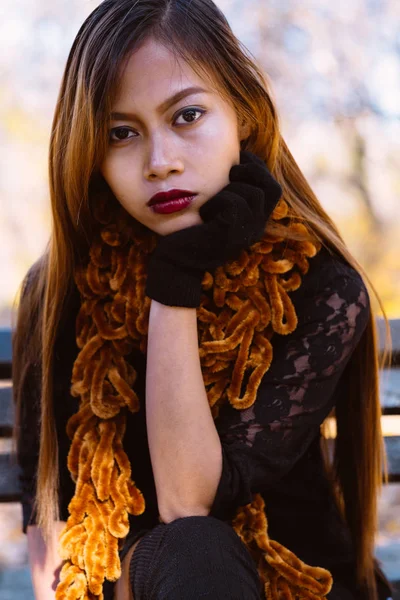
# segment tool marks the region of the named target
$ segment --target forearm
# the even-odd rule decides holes
[[[164,522],[192,514],[207,515],[214,499],[222,469],[222,453],[220,441],[209,406],[201,370],[198,348],[197,317],[195,308],[171,307],[152,300],[149,318],[146,383],[146,413],[149,447],[156,487],[160,516]]]
[[[58,538],[65,525],[65,521],[56,521],[54,527],[54,534],[52,542],[46,545],[41,532],[40,528],[35,525],[27,527],[28,555],[32,582],[35,598],[39,600],[54,600],[56,587],[59,581],[59,575],[63,562],[58,553]]]

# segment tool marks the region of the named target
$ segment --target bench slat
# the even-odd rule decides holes
[[[11,378],[11,328],[0,328],[0,378],[5,384],[0,389],[0,437],[11,437],[14,419],[14,410],[11,385],[3,380]],[[20,501],[19,468],[14,458],[9,454],[0,454],[0,502]],[[383,415],[400,415],[400,368],[393,368],[381,372],[380,385]],[[388,456],[389,482],[400,482],[400,436],[388,436],[384,438]],[[393,345],[394,364],[400,365],[400,319],[392,319],[390,323]],[[384,331],[384,319],[378,319],[377,324],[379,336],[380,351],[383,347]]]
[[[400,351],[400,319],[389,319],[392,339],[392,343],[394,358],[399,355]],[[376,322],[377,326],[378,334],[378,348],[382,353],[384,344],[385,336],[385,321],[381,318],[377,318]]]
[[[12,350],[11,332],[11,328],[0,327],[0,363],[4,363],[11,362]]]
[[[0,437],[11,437],[14,420],[14,406],[12,398],[12,389],[11,385],[6,387],[0,388]]]
[[[394,368],[390,369],[385,369],[380,372],[380,384],[381,402],[386,411],[385,414],[400,414],[400,368]],[[396,408],[399,412],[396,413]]]
[[[380,383],[380,388],[383,414],[388,415],[400,415],[400,368],[394,368],[394,369],[382,371]],[[12,397],[12,387],[11,385],[0,388],[0,437],[10,437],[12,434],[12,428],[14,420],[14,407]]]
[[[19,479],[20,469],[18,465],[15,461],[15,455],[8,453],[0,454],[0,502],[18,502],[21,497],[21,489]]]
[[[389,480],[392,482],[400,482],[400,436],[388,436],[384,438],[385,444],[386,449],[388,457],[388,462]]]
[[[0,366],[2,365],[11,364],[12,356],[12,342],[11,327],[0,327]],[[395,358],[400,356],[400,319],[389,319],[392,340],[393,352]],[[381,318],[377,318],[376,322],[378,334],[378,348],[382,353],[385,337],[385,321]]]
[[[4,502],[19,501],[21,492],[20,487],[20,483],[18,477],[20,470],[18,465],[15,461],[15,455],[8,454],[0,454],[0,502]],[[400,482],[400,436],[389,436],[384,438],[388,456],[389,482]]]
[[[400,368],[382,371],[381,382],[381,394],[383,414],[388,415],[400,415]],[[0,437],[10,437],[12,434],[12,430],[14,419],[14,407],[12,399],[12,387],[10,385],[0,389]],[[392,452],[392,447],[393,443],[388,437],[389,452]],[[396,462],[398,466],[399,479],[400,477],[400,463]],[[392,468],[393,475],[396,470]]]

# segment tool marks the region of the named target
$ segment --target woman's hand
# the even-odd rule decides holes
[[[147,273],[146,295],[161,303],[172,306],[199,307],[201,298],[201,284],[205,271],[213,269],[239,257],[242,250],[247,249],[262,238],[266,223],[282,195],[282,188],[272,175],[262,160],[249,151],[240,151],[240,164],[232,166],[229,176],[231,182],[199,208],[199,213],[204,223],[186,228],[161,237],[149,259]]]

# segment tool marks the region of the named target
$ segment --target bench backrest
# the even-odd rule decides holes
[[[12,394],[12,353],[11,332],[9,328],[0,329],[0,445],[1,449],[0,456],[0,502],[20,501],[19,468],[9,448],[12,434],[14,419],[14,410]],[[400,319],[390,320],[393,348],[393,368],[389,371],[383,371],[381,381],[382,414],[393,416],[400,421]],[[390,482],[400,482],[400,435],[388,435],[385,440],[388,456]],[[379,347],[382,352],[384,337],[384,319],[378,319],[377,323],[379,335]],[[396,428],[400,434],[400,426]]]

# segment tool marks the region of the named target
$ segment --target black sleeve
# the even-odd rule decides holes
[[[40,440],[41,365],[39,361],[28,365],[21,383],[21,402],[20,429],[17,446],[17,462],[20,468],[19,477],[22,494],[21,498],[22,510],[22,532],[27,533],[27,524],[32,525],[37,524],[37,516],[34,507],[39,456]],[[58,498],[60,520],[67,521],[69,515],[68,505],[74,494],[75,486],[67,467],[67,458],[70,442],[65,430],[67,419],[78,409],[78,400],[69,396],[69,384],[75,346],[71,348],[66,342],[65,335],[59,338],[59,331],[56,342],[53,377],[54,417],[57,434],[59,481]],[[71,314],[70,320],[61,330],[74,340],[74,317],[75,313]],[[32,269],[28,273],[22,294],[21,302],[26,291],[32,283]]]
[[[36,514],[33,508],[33,502],[35,497],[36,485],[36,478],[39,453],[40,411],[40,402],[39,393],[40,387],[39,370],[38,365],[29,365],[28,370],[22,385],[21,394],[21,403],[20,430],[17,447],[17,461],[20,468],[19,479],[21,484],[22,523],[23,532],[27,533],[27,524],[36,524]]]
[[[40,416],[40,400],[41,368],[39,362],[29,364],[24,372],[21,384],[21,398],[19,428],[16,450],[16,456],[19,467],[19,480],[21,488],[22,520],[22,530],[26,534],[28,524],[36,524],[36,516],[33,506],[35,496],[37,467],[39,454]],[[24,279],[20,302],[22,302],[33,281],[33,268],[31,267]]]
[[[298,305],[294,302],[298,318],[298,326],[294,332],[286,336],[274,336],[271,341],[273,345],[273,359],[261,382],[255,403],[247,409],[237,410],[228,403],[223,405],[215,422],[221,440],[223,459],[223,470],[210,514],[221,519],[233,514],[238,507],[252,501],[252,492],[271,487],[292,469],[295,464],[305,453],[320,429],[321,424],[333,407],[333,392],[367,324],[370,313],[370,301],[367,289],[360,275],[347,264],[340,269],[325,269],[325,275],[313,279],[313,283],[300,298]]]

